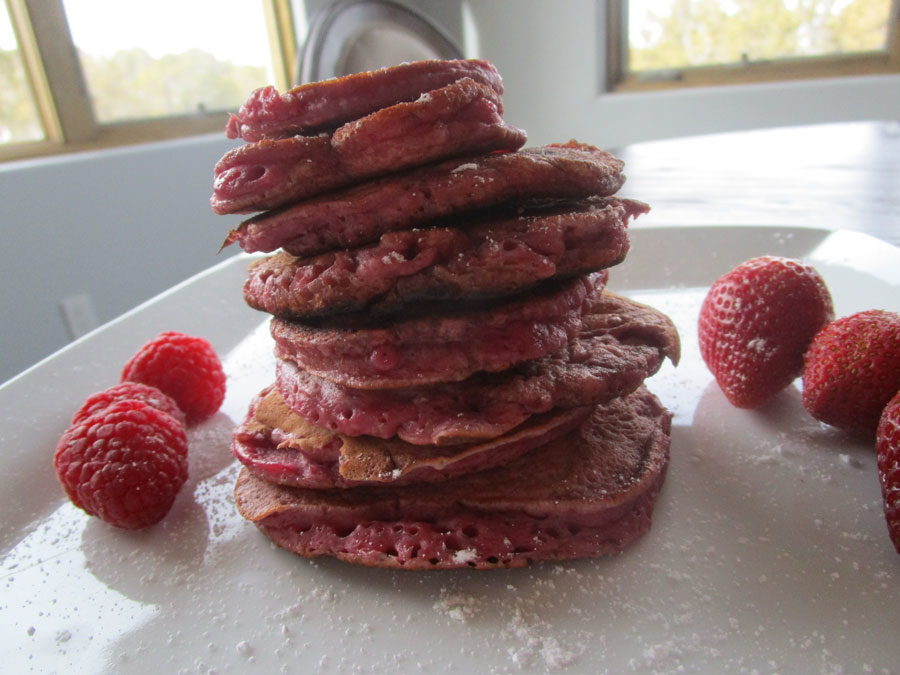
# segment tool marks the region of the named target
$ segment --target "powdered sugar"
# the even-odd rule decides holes
[[[568,666],[576,662],[586,648],[586,643],[582,641],[562,642],[560,638],[553,633],[551,626],[541,619],[526,616],[520,608],[515,608],[510,619],[500,635],[507,638],[513,643],[507,647],[507,652],[515,665],[522,667],[534,666],[537,659],[547,668],[554,670]]]
[[[479,168],[477,164],[473,163],[464,163],[454,168],[450,173],[460,173],[466,171],[472,170],[476,170]]]
[[[478,552],[474,549],[462,549],[455,552],[453,556],[453,562],[457,564],[466,564],[470,562],[473,562],[478,559]]]
[[[438,599],[432,604],[435,611],[456,623],[471,625],[483,632],[485,618],[493,627],[490,635],[482,635],[491,642],[499,641],[511,665],[524,669],[559,670],[576,663],[591,642],[592,632],[557,629],[537,612],[535,602],[541,597],[541,589],[552,591],[556,589],[553,579],[536,580],[533,592],[522,592],[514,585],[508,584],[502,597],[486,606],[478,596],[441,587]],[[563,568],[558,568],[553,573],[564,574]]]
[[[441,588],[439,599],[434,602],[433,607],[435,611],[439,612],[456,621],[463,622],[467,621],[481,612],[481,605],[477,598],[467,595],[449,592],[446,588]]]
[[[384,255],[381,259],[382,264],[387,265],[396,263],[405,262],[406,258],[398,251],[392,251],[388,254]]]

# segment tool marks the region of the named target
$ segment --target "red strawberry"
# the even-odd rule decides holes
[[[757,408],[787,386],[802,372],[804,352],[817,331],[833,318],[832,300],[823,280],[814,268],[797,260],[765,255],[742,263],[713,284],[701,307],[698,326],[700,351],[702,357],[729,401],[739,408]]]
[[[818,420],[843,429],[873,436],[883,409],[900,388],[900,314],[881,310],[867,310],[832,322],[816,335],[806,355],[803,376],[803,404],[807,411]]]
[[[900,554],[900,392],[898,392],[885,408],[880,419],[876,434],[876,443],[877,463],[884,505],[884,511],[890,537],[896,550]]]

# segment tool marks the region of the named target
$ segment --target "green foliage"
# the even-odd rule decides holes
[[[80,57],[98,121],[103,122],[199,112],[236,109],[251,90],[265,84],[266,74],[263,67],[240,66],[219,60],[204,50],[194,49],[175,55],[166,55],[156,59],[143,49],[135,48],[117,52],[110,58],[97,58],[81,52]]]
[[[631,70],[654,70],[689,66],[769,60],[787,57],[879,50],[885,47],[891,0],[852,0],[848,3],[835,0],[704,0],[673,0],[670,12],[662,16],[648,12],[637,41],[640,46],[632,46],[629,54]]]
[[[213,55],[199,49],[155,58],[143,49],[136,48],[117,52],[108,58],[95,57],[85,53],[79,55],[97,119],[100,123],[211,111],[235,110],[244,100],[250,91],[267,83],[265,68],[238,65],[218,60]],[[40,139],[43,135],[21,59],[17,51],[0,50],[0,143],[17,142]]]
[[[21,59],[17,51],[0,50],[0,143],[33,141],[42,138],[43,133]]]

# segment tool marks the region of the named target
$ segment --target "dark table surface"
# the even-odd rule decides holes
[[[639,218],[634,226],[699,224],[808,226],[861,231],[900,247],[900,121],[873,121],[790,127],[707,135],[640,143],[612,150],[626,162],[627,183],[620,193],[649,203],[653,211]]]

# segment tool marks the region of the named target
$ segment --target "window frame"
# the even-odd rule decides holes
[[[224,128],[223,111],[212,111],[109,123],[98,122],[95,118],[92,105],[77,53],[68,25],[62,0],[5,0],[45,136],[42,140],[0,145],[0,162],[185,137],[207,133],[221,132]],[[277,87],[283,90],[291,86],[296,65],[297,43],[290,0],[262,0]]]
[[[628,0],[606,0],[606,92],[629,92],[711,86],[734,85],[757,83],[900,73],[900,0],[892,0],[889,19],[887,45],[885,51],[826,56],[796,57],[767,61],[751,61],[743,63],[680,67],[637,73],[630,72],[628,68]]]

